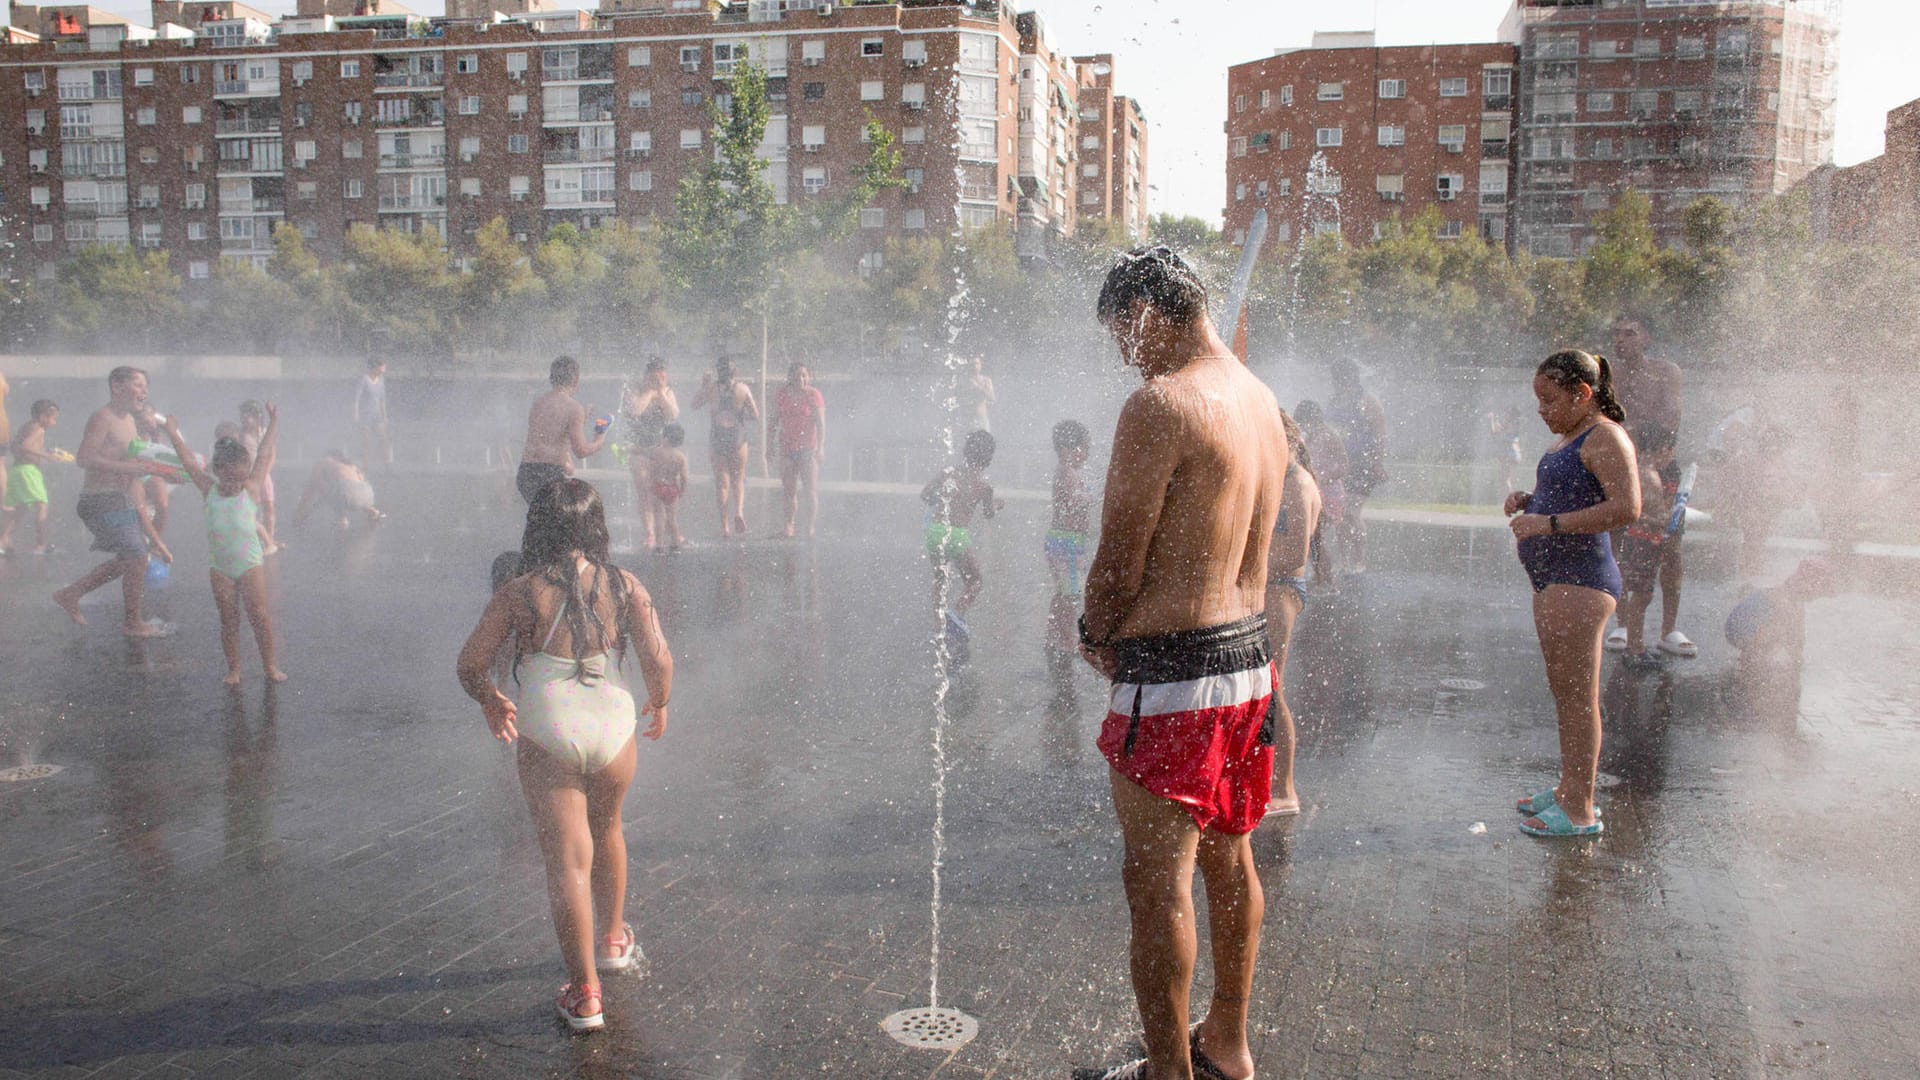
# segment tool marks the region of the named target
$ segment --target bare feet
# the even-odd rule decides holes
[[[52,599],[55,604],[64,610],[74,624],[82,626],[86,625],[86,619],[79,609],[78,598],[71,595],[64,589],[54,593]]]
[[[229,669],[223,680],[223,684],[230,687],[235,687],[240,685],[242,681],[242,672],[237,668]]]
[[[745,537],[747,530],[747,524],[743,515],[736,515],[733,520],[733,531],[737,536]]]
[[[158,621],[144,621],[122,625],[122,634],[130,638],[159,638],[169,636],[175,632],[175,628],[172,624]]]
[[[270,668],[266,673],[268,681],[272,683],[281,683],[287,680],[287,675],[282,671],[276,668]]]

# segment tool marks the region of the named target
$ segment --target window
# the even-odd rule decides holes
[[[1404,176],[1400,174],[1376,175],[1376,191],[1384,201],[1401,201],[1404,197]]]
[[[1230,153],[1232,157],[1237,158],[1246,157],[1248,150],[1248,137],[1240,136],[1230,139]]]
[[[628,50],[628,64],[630,68],[645,67],[651,67],[651,46],[631,46]]]
[[[1659,38],[1637,38],[1634,44],[1634,54],[1639,57],[1657,57],[1661,51],[1661,42]]]
[[[1571,91],[1557,93],[1539,93],[1534,95],[1533,111],[1535,120],[1572,120],[1578,94]]]
[[[363,180],[356,178],[348,178],[343,183],[343,197],[347,199],[356,200],[364,197],[364,185]]]
[[[154,126],[157,122],[157,109],[150,106],[136,109],[136,124],[140,126]]]
[[[809,194],[817,194],[826,190],[828,180],[827,171],[824,167],[808,167],[803,170],[803,190]]]
[[[1658,111],[1659,99],[1659,91],[1637,91],[1632,93],[1630,97],[1629,110],[1631,115],[1638,118],[1645,118],[1651,116]]]
[[[156,184],[143,184],[138,187],[136,195],[135,207],[141,209],[158,209],[160,201],[160,186]]]
[[[1447,220],[1441,222],[1436,232],[1436,237],[1440,239],[1459,239],[1463,234],[1462,222],[1455,220]]]
[[[479,95],[460,95],[458,101],[458,110],[460,115],[479,115],[481,108],[481,99]]]
[[[303,181],[296,184],[296,197],[302,201],[317,201],[317,182]]]
[[[1509,68],[1483,70],[1483,94],[1488,97],[1507,97],[1511,95],[1513,71]]]
[[[293,148],[294,150],[293,156],[297,167],[303,167],[305,163],[314,160],[317,156],[317,143],[310,140],[295,141]]]
[[[1449,97],[1464,97],[1468,95],[1468,79],[1464,77],[1450,77],[1441,79],[1439,83],[1439,95],[1444,98]]]
[[[1614,141],[1608,137],[1594,140],[1591,151],[1594,160],[1612,160],[1615,156],[1615,148]]]
[[[1480,136],[1484,147],[1490,145],[1495,148],[1504,148],[1510,138],[1511,130],[1511,119],[1504,117],[1482,119]]]
[[[459,193],[464,197],[479,197],[482,193],[482,183],[480,178],[474,177],[462,177],[459,182]]]
[[[696,107],[702,104],[704,100],[704,92],[694,88],[683,88],[681,95],[682,106]]]
[[[1385,99],[1399,99],[1406,97],[1406,84],[1404,79],[1380,79],[1378,86],[1378,97]]]
[[[903,228],[910,231],[924,230],[926,226],[926,210],[917,208],[904,211],[903,216]]]
[[[198,106],[182,106],[182,123],[190,125],[200,123],[202,119],[202,109]]]
[[[363,155],[362,140],[354,139],[352,140],[343,140],[340,148],[342,159],[361,159]]]
[[[50,188],[46,186],[35,186],[30,189],[30,203],[38,209],[47,209],[50,205]]]
[[[1596,59],[1613,59],[1621,54],[1621,43],[1616,40],[1602,40],[1596,39],[1590,43],[1590,55]]]
[[[1442,125],[1438,128],[1438,143],[1454,152],[1458,152],[1464,145],[1466,138],[1466,125],[1462,124]]]
[[[858,263],[858,273],[863,278],[868,278],[884,268],[884,254],[879,251],[870,251],[861,256]]]
[[[630,109],[646,109],[651,107],[651,91],[646,89],[629,90],[628,103]]]
[[[505,57],[507,74],[513,79],[517,81],[523,78],[528,68],[528,54],[524,52],[508,52]]]
[[[1092,149],[1097,150],[1101,144],[1100,137],[1088,135],[1082,138],[1080,146],[1084,149]]]
[[[1610,92],[1593,92],[1586,95],[1586,110],[1591,113],[1601,113],[1614,111],[1615,105],[1615,95]]]
[[[1081,175],[1085,178],[1093,178],[1097,179],[1100,173],[1100,167],[1096,164],[1083,165]]]
[[[1676,56],[1680,59],[1700,59],[1705,57],[1705,45],[1704,38],[1698,37],[1678,37],[1676,41]]]
[[[1443,173],[1436,176],[1436,192],[1442,201],[1455,199],[1464,187],[1464,176],[1460,174]]]
[[[818,65],[824,61],[826,52],[826,42],[822,40],[806,40],[801,43],[802,63],[809,66]]]
[[[1339,127],[1316,128],[1316,147],[1340,147],[1343,143],[1343,128]]]
[[[1338,82],[1318,83],[1317,96],[1318,100],[1325,101],[1333,101],[1344,100],[1344,83]]]
[[[1294,101],[1293,88],[1290,84],[1282,87],[1280,93],[1280,101],[1283,106],[1291,106]]]
[[[926,128],[922,126],[911,126],[903,129],[901,140],[902,144],[921,144],[926,142]]]
[[[703,132],[699,129],[694,129],[681,129],[679,142],[681,149],[698,149],[703,143]]]
[[[866,80],[861,82],[861,101],[878,101],[884,98],[884,82],[879,80]]]
[[[51,224],[38,224],[33,226],[33,241],[39,243],[50,243],[53,239],[53,229]]]
[[[1246,111],[1248,100],[1245,95],[1235,95],[1233,106],[1236,114],[1243,113]]]
[[[682,46],[679,50],[680,67],[686,71],[696,71],[700,70],[702,59],[702,54],[699,46]]]
[[[1481,164],[1479,171],[1479,200],[1482,205],[1504,202],[1508,190],[1509,170],[1505,163]]]
[[[629,190],[639,192],[650,192],[653,188],[653,173],[649,170],[634,170],[629,175]]]
[[[203,222],[191,222],[187,224],[186,233],[188,241],[205,241],[208,237],[208,225]]]
[[[1245,182],[1239,182],[1235,184],[1234,193],[1235,202],[1244,201],[1247,196],[1247,186]]]
[[[826,84],[822,82],[804,82],[803,87],[803,101],[818,101],[825,99]]]
[[[189,261],[189,278],[193,280],[206,280],[210,277],[209,262],[202,260]]]
[[[1382,125],[1377,130],[1377,145],[1383,147],[1397,147],[1405,145],[1406,130],[1402,125]],[[1318,145],[1325,146],[1330,144],[1321,141]]]
[[[183,209],[204,209],[206,201],[206,185],[202,183],[189,183],[184,186],[183,195]]]
[[[179,67],[179,80],[182,85],[198,84],[200,71],[198,65],[186,64]]]
[[[1272,107],[1272,91],[1263,89],[1259,94],[1259,103],[1258,107],[1263,111]]]
[[[510,176],[508,186],[510,198],[521,200],[527,198],[530,192],[530,180],[529,176]]]
[[[903,59],[908,67],[921,66],[927,62],[927,48],[925,40],[915,40],[903,41],[902,53]]]
[[[460,157],[463,162],[470,162],[479,156],[480,150],[480,139],[475,136],[462,136],[458,143]]]
[[[133,85],[138,87],[151,86],[154,81],[154,69],[149,67],[134,68],[133,77]]]
[[[1291,132],[1282,130],[1277,136],[1277,148],[1283,150],[1291,149]]]
[[[809,151],[816,151],[823,147],[826,141],[826,130],[824,125],[807,125],[802,128],[802,140],[804,148]]]
[[[1337,174],[1329,173],[1323,176],[1315,176],[1310,174],[1308,178],[1308,192],[1316,194],[1339,194],[1343,188],[1342,178]]]
[[[524,154],[529,152],[529,136],[524,133],[515,133],[508,136],[508,152],[514,154]]]
[[[886,212],[883,208],[862,208],[859,212],[859,226],[864,229],[873,228],[871,229],[885,228]]]
[[[455,60],[454,70],[455,74],[472,74],[477,73],[479,67],[478,54],[459,54]]]
[[[630,133],[629,151],[631,155],[640,156],[650,152],[652,146],[651,131],[635,131]]]
[[[360,62],[356,59],[353,60],[342,60],[340,67],[340,78],[345,79],[359,78],[360,73]]]
[[[747,44],[743,42],[714,42],[713,49],[714,76],[718,78],[729,76],[738,62],[750,59]]]
[[[902,103],[908,108],[924,108],[926,104],[926,85],[922,83],[909,83],[902,87]]]
[[[1690,118],[1696,115],[1702,110],[1704,100],[1702,91],[1676,91],[1674,95],[1674,113],[1681,118]]]
[[[876,58],[884,55],[884,43],[882,39],[876,38],[865,38],[860,42],[860,56],[867,58]]]
[[[29,134],[44,134],[46,127],[46,110],[27,110],[26,117],[26,126]]]
[[[510,118],[516,119],[523,118],[528,110],[528,96],[524,94],[509,95],[508,102],[508,113]]]
[[[363,104],[358,101],[343,102],[343,120],[350,124],[357,124],[361,121],[363,113]]]

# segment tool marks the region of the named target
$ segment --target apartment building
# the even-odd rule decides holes
[[[779,198],[802,203],[839,194],[867,157],[866,120],[876,119],[894,133],[908,186],[883,193],[861,212],[850,255],[864,270],[881,266],[887,238],[1016,220],[1020,201],[1022,35],[1011,12],[987,0],[913,0],[845,6],[772,0],[613,0],[599,13],[532,11],[511,17],[420,18],[381,0],[354,0],[344,16],[337,0],[301,0],[302,13],[270,24],[240,3],[165,0],[161,30],[96,42],[85,26],[73,42],[16,45],[0,52],[0,224],[26,257],[47,267],[75,248],[97,242],[136,244],[172,252],[188,279],[204,279],[222,257],[265,262],[275,224],[292,223],[323,258],[339,257],[351,229],[378,226],[439,235],[458,256],[485,222],[504,217],[514,237],[530,243],[561,222],[590,226],[613,217],[643,225],[672,215],[674,191],[692,163],[713,152],[708,107],[724,103],[735,65],[748,60],[767,69],[773,116],[761,150]],[[1046,200],[1047,227],[1072,229],[1068,201]],[[1072,108],[1059,118],[1067,136],[1048,135],[1047,154],[1072,147]],[[1045,75],[1051,87],[1072,69],[1055,66]]]
[[[1257,209],[1268,210],[1270,248],[1281,251],[1306,235],[1338,232],[1350,243],[1365,244],[1430,207],[1439,210],[1441,237],[1459,237],[1472,229],[1496,243],[1508,236],[1508,195],[1514,161],[1514,79],[1517,50],[1506,44],[1378,47],[1371,32],[1315,34],[1312,48],[1289,50],[1229,69],[1225,225],[1230,240],[1242,244]]]
[[[1795,189],[1806,198],[1812,231],[1816,240],[1853,247],[1880,246],[1912,252],[1920,249],[1920,100],[1907,103],[1886,114],[1884,154],[1844,169],[1827,163],[1805,176]]]
[[[1080,84],[1077,89],[1079,154],[1080,160],[1078,213],[1081,220],[1100,219],[1118,221],[1131,238],[1145,237],[1148,227],[1146,196],[1146,122],[1137,100],[1114,94],[1113,56],[1105,54],[1074,58]]]
[[[1838,3],[1827,0],[1517,0],[1501,32],[1519,45],[1522,142],[1515,183],[1515,227],[1519,243],[1539,254],[1573,256],[1594,241],[1589,222],[1628,187],[1652,197],[1655,229],[1666,240],[1677,236],[1685,205],[1707,194],[1741,207],[1783,192],[1831,158]]]

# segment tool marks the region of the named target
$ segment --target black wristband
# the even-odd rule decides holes
[[[1078,637],[1081,645],[1088,648],[1099,648],[1105,646],[1106,642],[1093,640],[1088,631],[1084,613],[1078,618]]]
[[[1550,533],[1557,534],[1561,532],[1558,520],[1558,515],[1549,515],[1549,521]]]

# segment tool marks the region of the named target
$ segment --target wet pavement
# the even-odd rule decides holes
[[[880,1030],[888,1013],[928,1003],[934,675],[917,505],[896,497],[836,495],[819,543],[711,542],[675,558],[627,557],[659,601],[680,669],[669,736],[642,748],[626,826],[632,861],[629,914],[652,964],[648,977],[608,982],[608,1032],[570,1038],[552,1020],[550,998],[564,977],[546,915],[542,876],[510,761],[453,680],[453,654],[484,601],[488,564],[518,533],[496,481],[411,478],[381,485],[393,520],[375,533],[294,532],[276,579],[289,684],[268,694],[248,642],[248,685],[225,693],[196,496],[185,492],[171,535],[181,568],[152,611],[181,624],[178,637],[132,646],[115,634],[116,596],[73,631],[43,595],[88,564],[67,507],[58,523],[69,554],[0,562],[0,766],[47,763],[63,771],[0,788],[0,1076],[1056,1077],[1132,1055],[1138,1034],[1128,981],[1118,839],[1096,750],[1099,686],[1083,671],[1077,711],[1050,710],[1039,639],[1047,602],[1037,503],[1017,502],[979,540],[989,586],[974,619],[974,663],[951,695],[939,1000],[979,1019],[979,1038],[952,1053],[905,1049]],[[1378,527],[1374,573],[1313,601],[1297,635],[1289,691],[1302,724],[1302,816],[1255,834],[1269,902],[1252,1014],[1261,1077],[1909,1077],[1919,1073],[1916,893],[1920,648],[1912,596],[1848,595],[1812,607],[1803,686],[1739,687],[1715,629],[1731,598],[1724,584],[1694,582],[1685,619],[1704,655],[1635,681],[1608,665],[1605,838],[1557,845],[1520,836],[1510,801],[1549,782],[1556,748],[1520,572],[1502,549],[1470,560],[1443,530]],[[688,534],[714,534],[707,498],[688,498]]]

